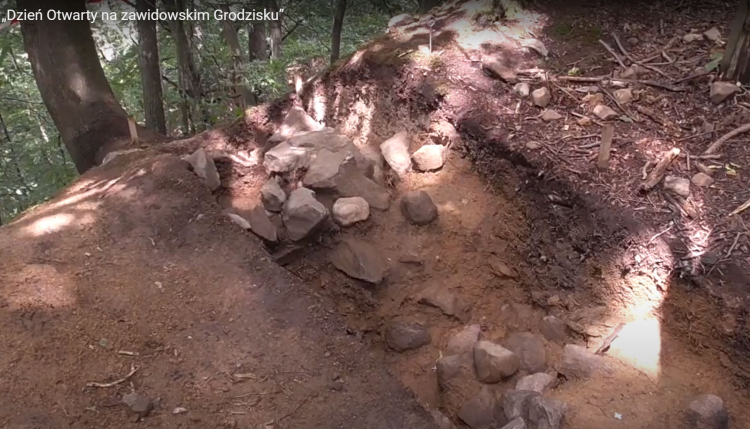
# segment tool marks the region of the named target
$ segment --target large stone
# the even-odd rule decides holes
[[[430,413],[433,418],[434,419],[438,429],[457,429],[453,423],[449,417],[439,411],[435,409],[430,409]]]
[[[690,402],[687,417],[690,427],[694,429],[728,429],[729,425],[729,418],[723,402],[721,398],[712,394],[703,394],[696,397]]]
[[[720,30],[716,27],[713,27],[708,30],[703,33],[703,34],[707,39],[712,41],[715,42],[720,42],[721,40],[721,34]]]
[[[332,214],[334,221],[343,226],[349,226],[355,223],[367,220],[369,216],[369,205],[365,199],[361,197],[350,197],[346,198],[341,198],[337,199],[332,207]]]
[[[462,353],[453,355],[444,355],[436,362],[436,369],[438,385],[442,391],[449,391],[458,382],[465,380],[474,378],[474,373],[473,358],[471,353]]]
[[[510,67],[509,67],[502,61],[500,59],[487,57],[487,58],[483,59],[483,68],[487,71],[489,75],[500,79],[508,83],[515,83],[517,80],[517,75],[515,71]]]
[[[368,178],[358,170],[347,164],[343,165],[335,179],[335,192],[342,197],[360,197],[366,200],[370,207],[380,210],[387,210],[390,205],[390,194],[387,189]]]
[[[718,81],[711,84],[710,91],[710,101],[714,104],[718,105],[734,94],[741,91],[738,86],[733,83],[729,82]]]
[[[501,428],[502,429],[527,429],[527,427],[523,418],[519,417],[517,417]]]
[[[524,47],[529,48],[535,51],[542,56],[546,58],[550,54],[544,44],[540,40],[531,38],[533,39],[525,39],[521,41],[521,46]]]
[[[270,142],[280,142],[288,139],[302,132],[309,131],[315,131],[323,129],[323,125],[320,124],[311,117],[300,107],[292,107],[287,114],[279,128],[268,140]]]
[[[385,332],[385,340],[389,347],[396,351],[401,352],[421,347],[430,343],[431,339],[429,334],[422,325],[415,323],[394,322],[388,325]]]
[[[137,414],[140,418],[146,417],[150,413],[153,408],[153,401],[146,396],[133,392],[123,394],[122,401],[133,413]]]
[[[411,140],[409,134],[405,131],[401,131],[381,144],[380,146],[381,152],[386,162],[398,176],[404,176],[409,170],[411,166],[411,158],[409,154],[409,148]]]
[[[293,241],[298,241],[307,237],[319,227],[320,227],[327,217],[328,213],[325,207],[320,202],[316,200],[314,191],[306,188],[299,188],[291,192],[282,212],[282,220],[287,230],[289,238]]]
[[[515,85],[513,89],[516,94],[517,95],[522,98],[528,97],[530,94],[530,86],[528,83],[524,82],[520,82]]]
[[[529,417],[530,404],[532,399],[541,395],[540,393],[535,391],[510,389],[503,394],[502,406],[504,414],[507,420],[512,420],[520,417],[527,420]]]
[[[411,222],[418,225],[424,225],[429,223],[436,219],[438,215],[438,211],[436,206],[428,194],[423,191],[410,191],[401,198],[401,210],[404,216]]]
[[[220,177],[213,159],[207,155],[203,148],[200,148],[184,159],[190,163],[194,171],[199,177],[203,178],[211,191],[217,190],[221,185]]]
[[[445,161],[445,146],[434,144],[429,144],[423,146],[412,155],[412,160],[417,170],[422,171],[430,171],[442,168]]]
[[[370,283],[377,284],[382,281],[388,269],[386,262],[380,255],[380,253],[376,248],[369,244],[360,240],[349,238],[343,240],[334,250],[331,256],[331,260],[334,266],[351,277],[369,282]]]
[[[279,173],[287,173],[302,168],[306,168],[310,161],[310,153],[308,149],[301,147],[293,147],[286,141],[277,145],[265,153],[263,164],[267,171]]]
[[[555,377],[545,373],[536,373],[520,378],[516,384],[515,388],[518,390],[526,390],[538,392],[543,394],[550,385],[555,382]]]
[[[335,187],[335,177],[338,173],[342,163],[351,158],[349,153],[343,151],[339,152],[332,152],[327,149],[321,149],[310,163],[309,167],[303,179],[303,186],[315,189],[323,189]]]
[[[701,187],[709,187],[715,181],[712,177],[704,173],[700,172],[694,175],[691,179],[691,182],[695,185]]]
[[[504,341],[504,347],[513,352],[518,358],[520,362],[519,369],[530,373],[541,372],[546,369],[546,353],[544,343],[534,334],[526,332],[527,333],[514,333],[508,339]]]
[[[690,194],[690,182],[687,178],[672,176],[666,176],[664,179],[664,189],[682,197],[688,197]]]
[[[568,336],[566,323],[560,319],[554,316],[545,316],[542,320],[540,327],[540,331],[547,340],[562,344],[567,340]]]
[[[568,405],[556,399],[546,398],[540,396],[531,398],[529,412],[529,420],[532,425],[536,425],[536,429],[560,429],[564,417],[568,410]]]
[[[441,310],[446,315],[459,317],[463,311],[462,305],[458,299],[448,288],[438,285],[436,286],[432,286],[421,292],[418,302]]]
[[[512,375],[518,370],[520,363],[519,358],[511,351],[497,344],[487,341],[479,341],[475,343],[473,350],[474,362],[478,380],[484,383],[497,383]]]
[[[544,108],[550,103],[551,99],[551,94],[548,88],[542,87],[533,91],[531,94],[534,105],[540,107]]]
[[[273,212],[280,212],[287,197],[284,191],[275,178],[270,178],[262,187],[260,191],[261,193],[261,200],[266,210]]]
[[[607,106],[602,104],[597,104],[594,108],[592,113],[602,120],[606,120],[613,119],[619,116],[614,110]]]
[[[477,323],[466,327],[461,331],[453,336],[449,339],[443,354],[447,356],[472,352],[475,344],[479,339],[481,328]]]
[[[557,371],[569,379],[585,379],[597,372],[611,372],[611,368],[604,358],[592,353],[582,346],[569,344],[564,347],[563,360],[558,366]]]
[[[458,417],[465,423],[472,428],[485,428],[494,422],[494,414],[496,402],[495,396],[491,389],[487,386],[482,386],[479,392],[471,399],[462,405],[458,413]]]
[[[251,231],[264,240],[271,242],[277,242],[278,240],[276,228],[266,214],[265,210],[262,206],[258,205],[250,211],[248,219]]]

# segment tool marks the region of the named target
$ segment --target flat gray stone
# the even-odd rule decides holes
[[[411,141],[409,134],[405,131],[401,131],[381,144],[380,149],[385,161],[398,176],[402,177],[411,169],[411,158],[409,154],[409,148]]]
[[[690,182],[687,178],[671,176],[666,176],[664,179],[664,189],[682,197],[688,197],[690,194]]]
[[[729,429],[729,417],[724,405],[723,400],[718,396],[711,394],[703,394],[696,397],[690,402],[688,410],[688,422],[691,428],[698,429]]]
[[[463,311],[463,306],[457,297],[447,288],[439,285],[437,286],[429,287],[420,293],[421,296],[418,301],[419,303],[439,309],[447,316],[454,316],[458,317]]]
[[[190,163],[194,171],[199,177],[203,178],[211,191],[214,191],[221,187],[221,183],[219,174],[217,170],[213,159],[207,155],[203,148],[199,148],[192,154],[184,159]]]
[[[287,230],[287,234],[292,241],[298,241],[307,237],[318,229],[328,216],[328,211],[320,202],[316,200],[314,191],[306,188],[299,188],[291,192],[282,212],[282,220]]]
[[[533,426],[535,423],[537,429],[560,429],[564,417],[568,410],[567,404],[555,399],[538,396],[531,399],[529,411],[529,421]]]
[[[515,71],[510,67],[505,64],[499,58],[487,58],[483,59],[483,68],[487,71],[490,76],[498,78],[508,83],[515,83],[517,80],[517,75]]]
[[[601,104],[599,104],[593,108],[593,114],[597,116],[600,120],[607,120],[616,118],[620,115],[608,106]]]
[[[512,375],[518,370],[520,363],[518,357],[509,350],[497,344],[487,341],[479,341],[474,344],[473,352],[475,367],[478,380],[484,383],[497,383]]]
[[[303,186],[315,189],[335,188],[335,177],[339,172],[341,165],[351,156],[346,152],[333,152],[327,149],[320,149],[310,163],[310,165],[303,179]]]
[[[527,98],[530,94],[530,86],[528,83],[524,82],[520,82],[515,85],[513,89],[515,94],[522,98]]]
[[[280,212],[287,197],[286,194],[278,182],[276,178],[270,178],[262,187],[260,191],[261,193],[261,200],[266,210],[273,212]]]
[[[515,389],[518,390],[525,390],[538,392],[543,394],[547,389],[555,381],[555,377],[545,373],[536,373],[520,378],[516,384]]]
[[[349,226],[355,223],[367,220],[369,216],[369,205],[365,199],[361,197],[346,197],[337,199],[333,205],[331,210],[333,219],[340,225],[345,226]]]
[[[417,225],[425,225],[436,219],[438,215],[438,211],[436,206],[428,194],[423,191],[410,191],[401,197],[401,210],[404,216],[411,222]]]
[[[388,269],[386,262],[375,247],[363,241],[352,238],[346,238],[332,251],[331,260],[334,266],[349,276],[358,279],[366,281],[370,283],[377,284],[382,281]]]
[[[487,386],[483,386],[477,394],[463,405],[458,412],[458,417],[465,423],[472,428],[485,428],[494,422],[494,413],[496,400],[493,392]]]
[[[269,242],[277,242],[278,240],[276,228],[266,214],[265,210],[262,206],[258,205],[251,210],[248,219],[251,231],[261,238]]]
[[[310,151],[306,148],[292,146],[286,141],[277,145],[265,153],[263,165],[268,172],[283,173],[291,172],[298,169],[305,168],[309,165],[310,159]]]
[[[512,420],[520,417],[528,420],[531,401],[534,397],[542,396],[539,392],[527,390],[523,390],[509,389],[503,396],[502,405],[504,414],[507,420]]]
[[[431,343],[431,337],[421,324],[414,323],[394,322],[386,326],[385,338],[387,345],[392,349],[399,352],[418,348]]]
[[[146,417],[150,413],[153,408],[153,403],[151,399],[146,396],[142,395],[132,392],[132,393],[123,394],[122,401],[125,405],[129,407],[130,411],[136,414],[140,417]]]
[[[367,201],[370,207],[379,210],[387,210],[390,206],[390,194],[387,189],[368,178],[358,170],[350,167],[349,165],[344,165],[335,180],[335,192],[342,197],[360,197]]]
[[[708,187],[712,185],[714,181],[712,177],[704,173],[700,172],[694,175],[691,179],[691,182],[695,185],[701,187]]]
[[[428,144],[423,146],[412,155],[412,160],[417,170],[422,172],[437,170],[443,167],[445,160],[445,146],[433,144]]]
[[[450,338],[445,349],[443,354],[446,356],[468,353],[473,353],[473,348],[475,344],[479,339],[481,328],[477,323],[466,327],[461,331]]]
[[[316,121],[301,108],[295,106],[290,109],[279,128],[268,140],[270,142],[280,142],[288,139],[302,132],[309,131],[314,131],[321,130],[324,126]]]
[[[740,89],[734,83],[728,82],[719,81],[711,84],[710,91],[710,100],[712,103],[717,105],[723,102],[735,93],[740,92]]]
[[[551,94],[548,88],[542,87],[535,90],[531,93],[532,100],[535,106],[543,108],[549,104],[551,100]]]
[[[714,41],[712,42],[717,42],[721,41],[721,34],[720,30],[716,27],[713,27],[703,33],[704,36],[709,40]]]
[[[604,358],[588,351],[585,347],[571,344],[564,346],[563,360],[558,366],[557,370],[567,378],[572,379],[584,379],[599,371],[607,372],[611,372],[611,367]]]
[[[508,337],[503,343],[504,347],[513,352],[518,358],[520,362],[519,369],[530,373],[543,372],[546,368],[546,353],[544,343],[536,335],[527,332],[525,333],[515,333]]]

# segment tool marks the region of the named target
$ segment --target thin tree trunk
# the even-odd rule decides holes
[[[43,100],[79,172],[84,172],[98,164],[109,151],[129,142],[129,131],[126,113],[114,96],[100,64],[90,26],[87,21],[60,20],[49,21],[45,19],[41,21],[23,20],[21,26],[25,48],[30,60],[35,78]],[[46,10],[55,9],[70,12],[86,12],[85,0],[62,2],[55,0],[17,0],[18,8],[33,11],[41,10],[46,19]]]
[[[338,0],[332,28],[331,59],[331,64],[338,60],[340,54],[341,34],[343,23],[347,5],[345,0]]]
[[[143,103],[146,128],[156,131],[162,134],[166,134],[166,120],[164,110],[158,47],[156,28],[156,22],[152,20],[139,20],[137,23],[139,47],[139,62],[143,95]],[[154,11],[153,0],[137,0],[137,11],[142,12]]]
[[[248,29],[249,47],[249,61],[258,60],[267,60],[268,56],[266,48],[266,26],[264,21],[254,21]]]
[[[271,40],[271,59],[278,59],[281,57],[282,47],[282,37],[281,16],[276,0],[267,0],[267,7],[271,13],[279,18],[275,20],[270,20],[269,25]]]
[[[29,198],[30,188],[26,180],[19,163],[18,159],[18,155],[15,150],[14,143],[3,118],[1,113],[0,115],[0,125],[6,138],[10,152],[10,156],[17,176],[17,178],[20,183],[23,196],[27,199]]]
[[[732,25],[727,47],[721,63],[721,68],[724,72],[726,78],[733,81],[739,81],[744,84],[750,83],[750,0],[741,0]]]
[[[225,20],[221,22],[223,36],[229,48],[233,58],[233,81],[235,88],[235,93],[241,97],[240,107],[245,107],[255,105],[255,98],[243,81],[244,65],[244,60],[241,47],[236,29],[231,21]],[[228,13],[229,7],[225,5],[221,7]]]

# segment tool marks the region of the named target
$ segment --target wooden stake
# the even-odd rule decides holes
[[[601,142],[598,159],[597,166],[598,170],[606,170],[608,167],[610,156],[611,144],[613,139],[614,133],[614,126],[609,124],[604,127],[602,131]]]
[[[664,153],[661,159],[656,165],[647,178],[645,182],[641,184],[640,189],[643,191],[649,191],[659,183],[660,183],[664,176],[668,167],[671,163],[680,153],[680,149],[674,148]]]
[[[129,130],[131,138],[131,143],[136,143],[138,142],[138,138],[137,127],[135,122],[133,118],[128,117],[128,122]]]

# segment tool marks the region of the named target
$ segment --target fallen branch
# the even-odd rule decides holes
[[[641,60],[639,62],[646,63],[658,57],[661,56],[661,52],[665,52],[669,50],[672,46],[675,42],[676,43],[679,38],[678,36],[675,36],[662,48],[658,50],[655,54],[653,54],[648,57]]]
[[[638,123],[640,120],[632,115],[620,102],[617,98],[616,98],[607,90],[603,87],[600,87],[601,91],[617,105],[620,110],[634,122]]]
[[[618,78],[613,80],[621,82],[640,84],[665,89],[674,92],[681,92],[689,90],[687,87],[677,86],[669,84],[651,80],[646,80],[624,79]]]
[[[739,214],[745,210],[750,207],[750,199],[748,199],[748,200],[732,212],[731,211],[730,216],[736,215]]]
[[[640,189],[643,191],[649,191],[659,183],[663,178],[667,169],[671,163],[680,153],[680,149],[674,148],[664,153],[661,159],[656,165],[647,178],[645,182],[641,184]]]
[[[567,76],[559,76],[555,78],[559,80],[574,82],[591,83],[596,83],[600,82],[609,78],[609,76],[591,77]]]
[[[607,43],[600,39],[599,38],[599,43],[603,45],[608,52],[614,57],[622,68],[626,68],[627,67],[622,60]]]
[[[740,134],[750,131],[750,122],[733,130],[727,133],[714,142],[704,151],[704,155],[708,155],[714,153],[720,149],[723,143],[732,138]]]
[[[620,323],[609,336],[605,339],[603,343],[597,350],[594,354],[601,355],[608,350],[612,343],[617,337],[626,324]]]
[[[659,69],[651,65],[646,64],[640,62],[636,60],[627,52],[622,44],[616,34],[612,33],[612,35],[617,45],[620,50],[632,63],[653,71],[661,75],[666,78],[671,79],[671,77]]]
[[[130,378],[138,371],[140,367],[131,366],[131,371],[127,375],[120,379],[111,382],[105,383],[91,382],[87,382],[86,385],[87,387],[106,388],[113,387],[117,385],[121,384],[125,382]]]

